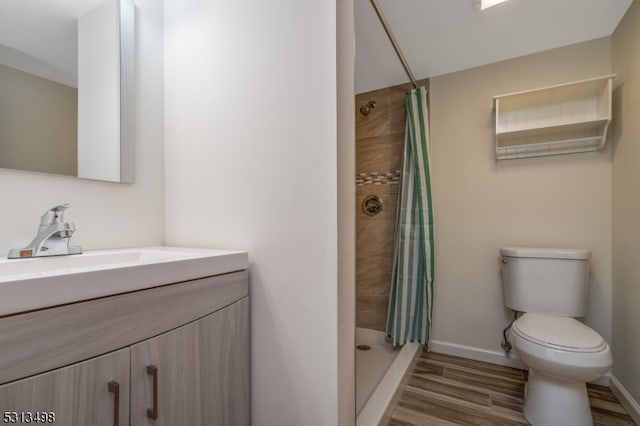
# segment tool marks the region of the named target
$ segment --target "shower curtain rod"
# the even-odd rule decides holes
[[[378,3],[377,0],[370,0],[386,32],[401,62],[414,88],[418,88],[418,85],[414,76],[400,48]]]

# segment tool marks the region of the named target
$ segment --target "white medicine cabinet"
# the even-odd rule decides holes
[[[604,147],[612,114],[612,87],[614,75],[599,77],[531,90],[495,96],[494,102],[496,125],[495,147],[497,160],[597,151]]]

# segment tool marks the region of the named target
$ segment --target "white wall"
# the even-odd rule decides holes
[[[250,254],[251,334],[251,416],[254,425],[334,425],[338,424],[337,224],[336,67],[336,2],[202,0],[166,0],[165,7],[166,244],[246,249]]]
[[[610,37],[432,78],[430,82],[431,92],[432,178],[435,212],[436,266],[433,338],[438,341],[471,347],[479,351],[489,351],[498,358],[503,354],[500,345],[502,329],[507,325],[511,314],[504,309],[498,250],[501,246],[568,247],[588,248],[592,251],[590,308],[585,321],[611,343],[611,172],[610,145],[602,152],[503,161],[495,162],[493,96],[523,90],[609,74],[611,70]]]
[[[78,177],[120,182],[120,66],[119,27],[118,23],[119,11],[115,0],[108,0],[78,19]]]
[[[86,249],[93,249],[162,244],[164,219],[163,84],[163,10],[161,0],[136,0],[137,17],[135,101],[136,181],[133,185],[91,181],[75,178],[6,170],[0,170],[0,192],[3,196],[3,207],[0,211],[0,253],[5,254],[9,249],[25,246],[35,236],[41,215],[47,209],[60,203],[69,202],[73,207],[65,215],[66,219],[75,223],[77,230],[72,241]]]

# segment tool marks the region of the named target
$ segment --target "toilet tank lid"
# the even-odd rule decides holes
[[[547,258],[570,259],[585,260],[591,258],[591,251],[584,249],[552,248],[537,248],[515,247],[504,247],[500,249],[500,254],[503,256],[523,258]]]

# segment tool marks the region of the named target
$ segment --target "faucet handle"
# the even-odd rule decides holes
[[[44,213],[41,217],[41,226],[47,226],[55,224],[63,223],[63,219],[64,211],[71,206],[68,204],[63,204],[61,205],[55,206],[50,209]]]

